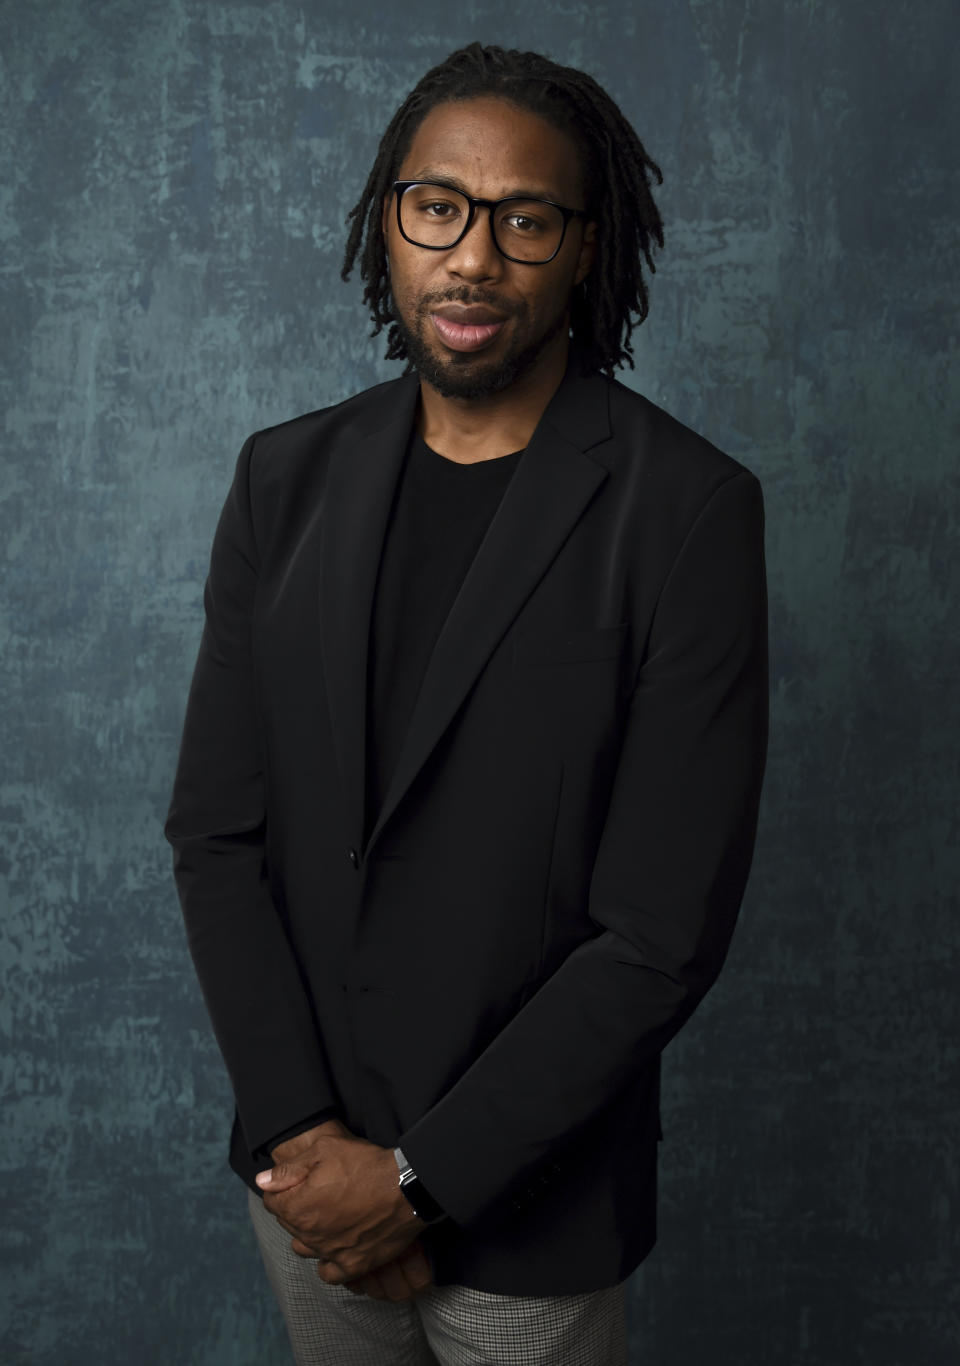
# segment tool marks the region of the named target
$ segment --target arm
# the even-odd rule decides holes
[[[251,643],[252,614],[258,579],[258,556],[250,510],[249,479],[255,437],[245,442],[215,536],[204,597],[206,620],[190,692],[172,802],[164,833],[174,849],[174,870],[191,953],[221,1051],[230,1075],[247,1145],[253,1153],[308,1115],[334,1109],[339,1103],[329,1076],[310,1003],[289,941],[270,894],[265,855],[266,808]]]
[[[339,1107],[330,1107],[315,1113],[286,1128],[258,1147],[252,1154],[257,1161],[265,1163],[276,1156],[276,1150],[290,1141],[334,1119],[342,1126],[342,1117]]]
[[[762,489],[756,477],[744,470],[715,489],[693,524],[664,584],[626,721],[620,758],[590,887],[588,909],[598,933],[576,949],[438,1102],[397,1140],[428,1189],[456,1222],[468,1227],[513,1183],[531,1176],[557,1146],[589,1123],[675,1035],[713,983],[726,955],[752,860],[767,744],[768,710],[767,617]],[[482,1153],[483,1161],[464,1161],[469,1153]]]
[[[216,532],[205,594],[206,621],[190,692],[172,803],[164,832],[175,850],[174,866],[191,952],[220,1048],[229,1071],[248,1148],[265,1163],[278,1164],[260,1175],[265,1204],[294,1238],[293,1248],[304,1256],[329,1255],[332,1261],[318,1264],[318,1275],[383,1298],[403,1298],[430,1283],[430,1265],[416,1235],[423,1226],[400,1191],[393,1151],[354,1137],[337,1116],[339,1107],[298,965],[271,897],[266,863],[266,805],[251,638],[252,619],[258,579],[258,554],[251,513],[249,482],[255,437],[245,442]]]

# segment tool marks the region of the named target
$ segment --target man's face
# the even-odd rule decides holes
[[[383,221],[395,315],[411,361],[423,379],[445,397],[480,398],[505,389],[555,348],[566,348],[571,290],[586,276],[594,255],[595,225],[576,218],[569,222],[559,254],[549,263],[533,265],[510,261],[500,254],[493,241],[487,209],[477,209],[468,234],[455,246],[442,251],[415,247],[402,236],[397,223],[395,195],[384,202]],[[538,116],[492,96],[438,105],[425,116],[399,169],[397,180],[444,182],[475,197],[493,200],[515,195],[548,199],[570,208],[584,208],[578,151],[569,137]]]

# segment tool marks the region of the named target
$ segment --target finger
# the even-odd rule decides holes
[[[391,1261],[377,1268],[376,1272],[384,1291],[385,1297],[388,1301],[397,1302],[411,1298],[415,1292],[409,1284],[400,1264],[396,1261]]]
[[[368,1273],[354,1282],[347,1283],[349,1287],[357,1286],[359,1292],[377,1300],[384,1300],[388,1297],[378,1270]]]
[[[325,1260],[321,1258],[318,1262],[317,1275],[328,1284],[335,1285],[345,1284],[348,1279],[356,1279],[355,1275],[348,1275],[334,1260]]]
[[[255,1178],[258,1186],[262,1191],[274,1194],[289,1190],[303,1182],[311,1168],[296,1162],[285,1163],[281,1162],[272,1168],[258,1173]]]
[[[312,1234],[307,1230],[300,1226],[290,1221],[277,1217],[277,1222],[280,1228],[292,1238],[296,1238],[308,1245],[312,1245],[315,1241]],[[316,1251],[313,1255],[319,1255]]]
[[[418,1293],[433,1284],[433,1273],[428,1257],[420,1245],[417,1243],[404,1251],[398,1259],[398,1263],[413,1293]]]
[[[407,1253],[364,1274],[346,1283],[348,1288],[355,1289],[373,1298],[395,1302],[408,1300],[432,1283],[432,1275],[428,1261],[421,1249],[417,1248],[412,1255]]]
[[[432,1274],[429,1264],[425,1258],[417,1257],[405,1258],[401,1257],[397,1262],[398,1268],[405,1280],[411,1297],[428,1288],[432,1283]]]
[[[319,1255],[315,1249],[298,1238],[294,1237],[291,1242],[291,1250],[299,1256],[305,1258],[317,1260]]]

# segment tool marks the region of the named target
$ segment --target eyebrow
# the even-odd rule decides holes
[[[472,193],[465,183],[455,176],[427,167],[418,175],[407,178],[415,183],[426,182],[433,183],[457,190],[468,195]],[[537,189],[523,188],[512,190],[507,194],[497,198],[520,198],[543,199],[561,202],[561,198],[555,191],[541,187]]]

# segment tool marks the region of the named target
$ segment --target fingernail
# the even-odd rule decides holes
[[[258,1173],[255,1178],[258,1185],[262,1187],[269,1185],[272,1179],[272,1174],[269,1170],[264,1172]]]

